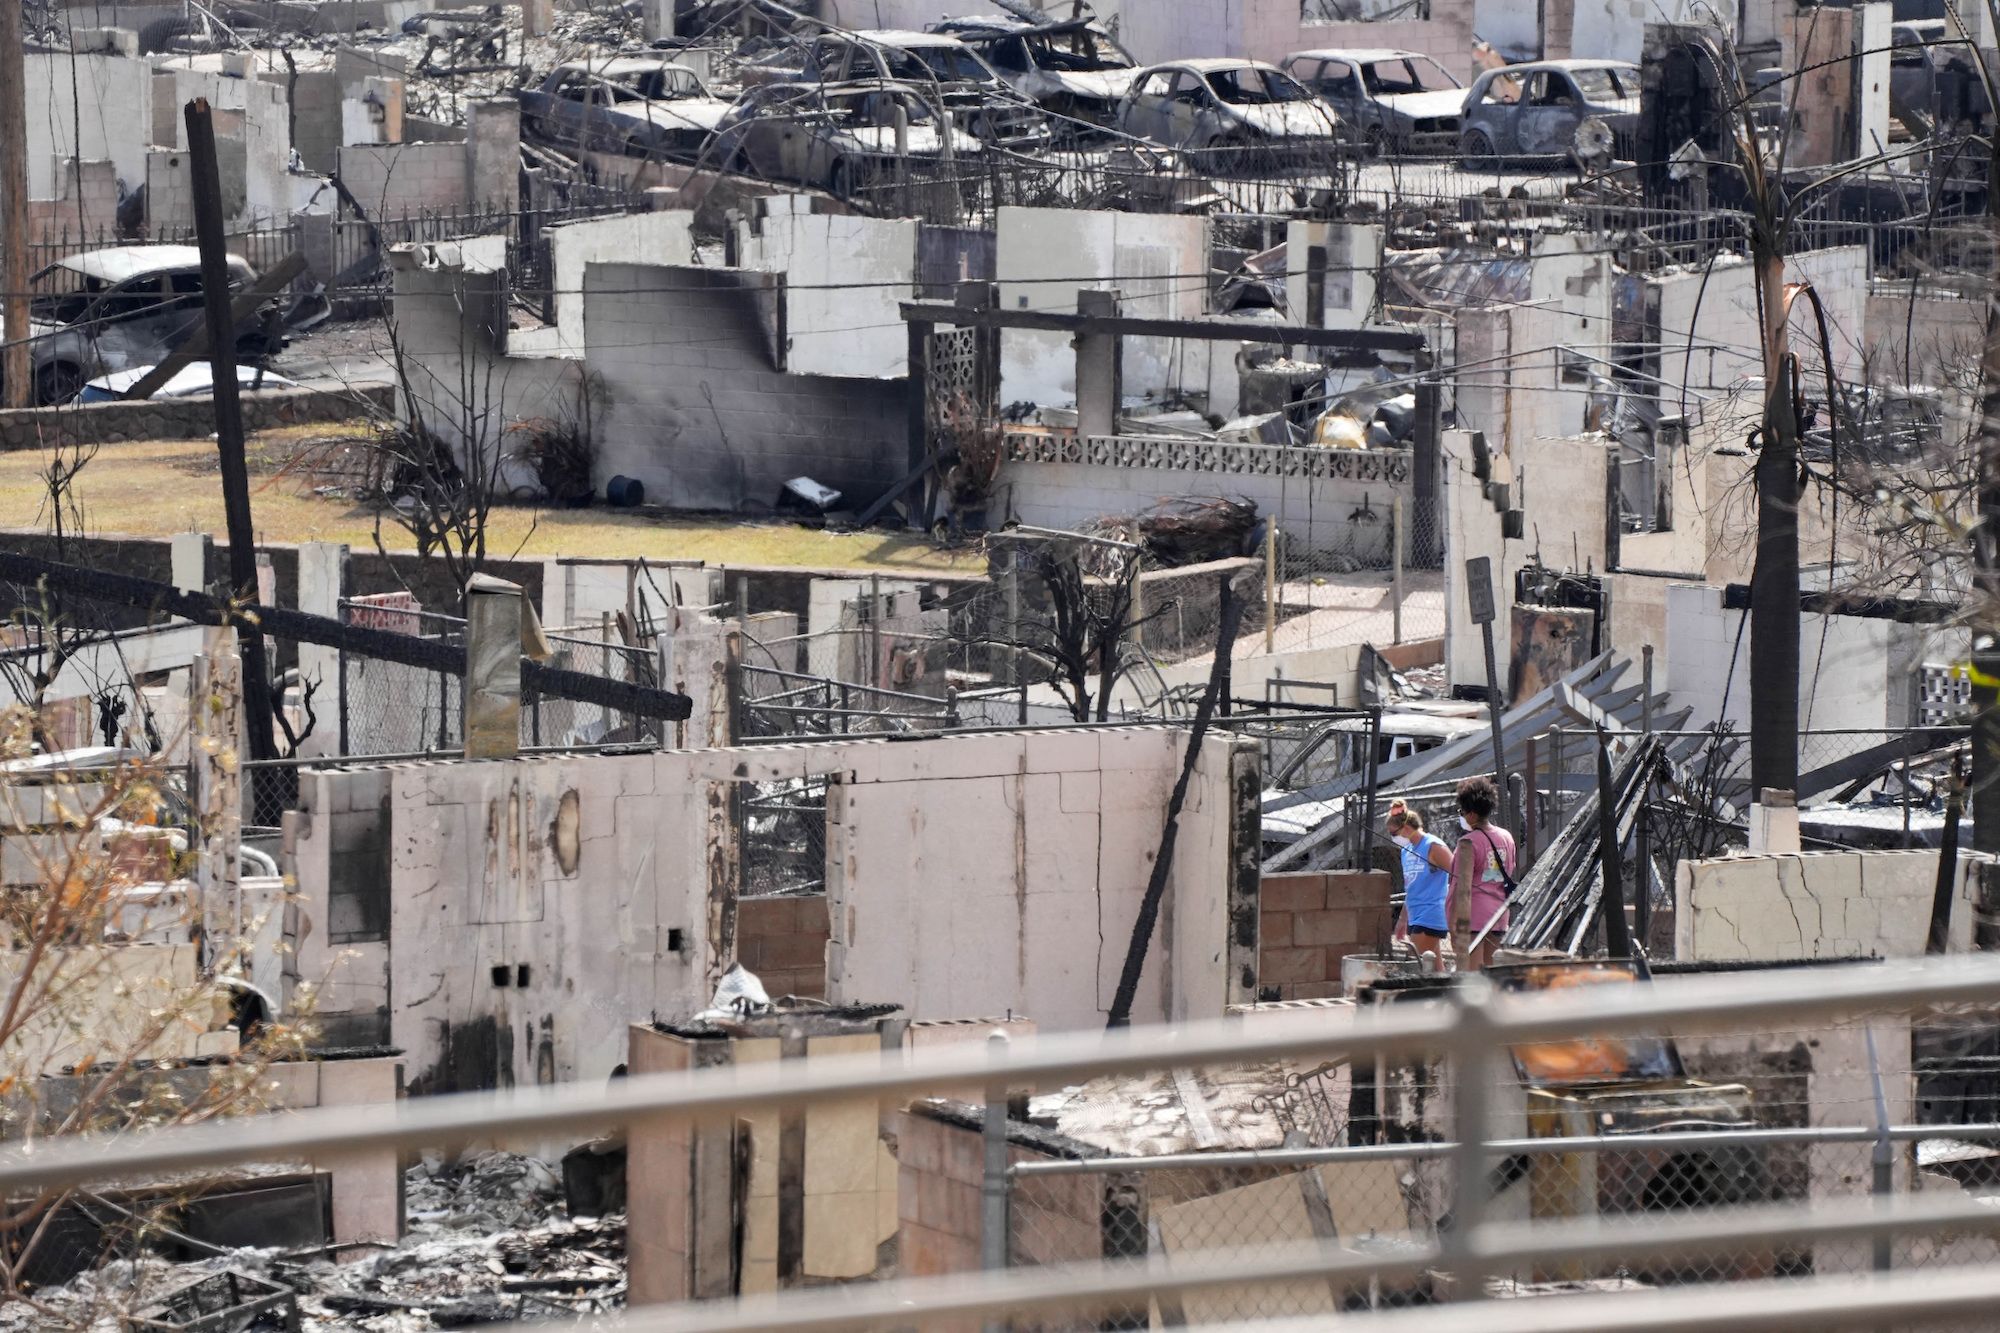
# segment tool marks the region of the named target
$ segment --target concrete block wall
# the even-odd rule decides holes
[[[77,162],[72,159],[60,164],[57,171],[58,188],[53,198],[30,198],[27,221],[30,244],[53,244],[112,231],[116,224],[120,189],[115,167],[107,160]]]
[[[463,145],[451,142],[343,146],[338,153],[340,177],[371,219],[397,218],[425,210],[466,209],[474,204]]]
[[[1286,1001],[1338,997],[1341,993],[1341,962],[1348,954],[1383,952],[1393,932],[1396,914],[1390,904],[1391,878],[1386,872],[1308,872],[1263,875],[1259,896],[1258,988],[1261,999]]]
[[[633,1126],[628,1152],[630,1302],[639,1305],[718,1295],[769,1292],[787,1286],[870,1277],[882,1263],[882,1244],[897,1234],[897,1171],[880,1106],[869,1097],[821,1101],[799,1111],[765,1111],[688,1126],[652,1123]],[[783,1059],[837,1058],[884,1050],[883,1030],[805,1013],[758,1020],[745,1032],[681,1031],[635,1023],[629,1030],[630,1066],[635,1074],[690,1068],[755,1065]],[[734,1169],[739,1157],[747,1157],[747,1171]],[[735,1291],[726,1286],[735,1267]]]
[[[898,1169],[899,1275],[917,1277],[976,1271],[980,1266],[982,1223],[980,1189],[983,1176],[983,1148],[979,1129],[925,1111],[919,1106],[895,1117]],[[1013,1193],[1009,1214],[1010,1250],[1015,1262],[1049,1263],[1095,1261],[1103,1256],[1104,1175],[1082,1174],[1023,1180]],[[1050,1160],[1056,1155],[1017,1141],[1009,1145],[1010,1163]]]
[[[392,252],[394,333],[408,384],[424,426],[460,452],[461,466],[467,466],[466,450],[489,451],[503,447],[503,430],[514,421],[542,417],[560,420],[576,415],[580,379],[576,363],[558,359],[508,356],[505,338],[505,238],[492,236],[398,248]],[[503,474],[507,484],[535,484],[531,472],[524,467]],[[493,469],[492,452],[483,452],[479,470]],[[399,411],[407,415],[411,404],[399,398]]]
[[[147,195],[146,208],[148,227],[156,234],[181,233],[194,226],[194,205],[190,160],[184,148],[163,147],[149,150],[145,161],[143,180]]]
[[[520,117],[518,103],[511,98],[496,98],[471,104],[465,112],[466,138],[465,144],[468,199],[476,206],[510,214],[520,205]]]
[[[1735,856],[1711,861],[1684,861],[1677,867],[1675,889],[1675,955],[1680,960],[1710,962],[1922,956],[1925,948],[1939,857],[1935,850],[1906,851],[1835,851]],[[1980,858],[1967,853],[1958,863],[1948,941],[1951,953],[1971,950]]]
[[[200,439],[214,433],[213,408],[207,399],[107,403],[48,409],[0,409],[0,452],[51,447],[55,442],[94,443],[146,440]],[[240,395],[245,428],[252,431],[287,425],[324,421],[345,421],[371,414],[386,417],[396,405],[393,386],[370,386],[331,391],[311,389],[266,390]]]
[[[882,219],[811,212],[811,200],[804,195],[781,195],[753,202],[755,217],[737,228],[738,262],[744,267],[786,275],[785,367],[799,374],[888,379],[908,376],[908,337],[897,303],[915,299],[920,224],[914,219]]]
[[[736,961],[759,977],[767,994],[775,998],[785,995],[819,998],[826,996],[826,947],[830,930],[825,894],[747,896],[737,899]]]
[[[788,374],[776,368],[772,353],[775,278],[738,270],[605,263],[587,268],[585,318],[586,366],[605,388],[596,467],[599,482],[621,472],[644,481],[648,500],[674,507],[735,510],[772,504],[788,479],[805,474],[844,493],[847,505],[862,506],[907,472],[906,382],[840,379]]]
[[[683,265],[693,261],[692,212],[687,210],[663,210],[588,219],[558,224],[547,231],[555,283],[556,334],[560,356],[582,358],[585,348],[585,313],[584,288],[587,267],[594,263],[629,262],[639,258],[651,263]]]
[[[1208,220],[1198,217],[1007,206],[998,210],[995,226],[995,270],[1003,308],[1076,312],[1080,288],[1119,292],[1121,313],[1146,318],[1185,319],[1208,315],[1208,284],[1188,281],[1187,275],[1207,273],[1210,262]],[[1120,386],[1125,399],[1157,398],[1171,390],[1207,396],[1208,410],[1226,417],[1236,416],[1239,392],[1234,343],[1129,336],[1121,341]],[[1014,329],[1001,333],[1001,401],[1062,405],[1078,401],[1078,352],[1069,336],[1058,332]]]
[[[301,71],[291,83],[292,108],[295,115],[293,145],[308,170],[329,175],[339,170],[339,151],[343,144],[342,103],[344,94],[341,80],[334,70]]]
[[[914,1020],[1012,1012],[1031,1014],[1044,1032],[1101,1027],[1111,1004],[1160,836],[1159,815],[1183,759],[1183,732],[1146,728],[997,734],[963,746],[894,746],[855,752],[828,795],[829,998],[840,1004],[897,999]],[[1204,743],[1181,823],[1167,898],[1131,1014],[1134,1023],[1210,1018],[1250,996],[1229,948],[1229,891],[1242,831],[1232,785],[1232,742],[1214,736]]]
[[[624,1023],[650,1015],[681,1019],[702,1009],[738,948],[737,849],[728,796],[743,783],[834,775],[829,806],[829,998],[837,1002],[899,1002],[913,1020],[1027,1013],[1045,1029],[1100,1028],[1120,971],[1187,738],[1178,728],[1136,728],[951,736],[915,743],[857,740],[811,745],[398,764],[306,775],[301,814],[286,829],[306,932],[297,959],[302,978],[350,981],[349,1006],[387,1005],[391,1041],[408,1053],[413,1089],[430,1091],[602,1078],[624,1057]],[[1217,735],[1204,744],[1184,811],[1166,903],[1134,1008],[1135,1023],[1215,1016],[1251,997],[1252,954],[1238,952],[1230,927],[1238,848],[1257,839],[1254,772],[1243,802],[1234,743]],[[329,949],[336,810],[368,809],[387,781],[389,913],[386,974]]]

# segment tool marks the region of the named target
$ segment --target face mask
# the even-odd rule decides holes
[[[1399,834],[1392,838],[1393,843],[1400,848],[1407,850],[1413,846],[1412,840],[1406,836]]]
[[[1458,824],[1461,830],[1467,832],[1472,831],[1472,827],[1464,815],[1458,816]]]

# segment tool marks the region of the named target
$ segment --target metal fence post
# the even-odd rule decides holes
[[[1404,596],[1404,501],[1399,495],[1393,498],[1391,536],[1392,578],[1392,643],[1399,645],[1404,641],[1403,620]]]
[[[1879,1206],[1887,1206],[1894,1196],[1893,1164],[1894,1153],[1889,1134],[1889,1119],[1873,1027],[1864,1030],[1872,1086],[1877,1131],[1871,1151],[1872,1180],[1871,1191]],[[1888,1272],[1892,1267],[1893,1235],[1883,1231],[1873,1239],[1873,1271]]]
[[[1267,519],[1265,534],[1265,622],[1264,631],[1265,653],[1270,656],[1275,653],[1275,639],[1277,592],[1277,570],[1276,553],[1277,525],[1274,517]]]
[[[1448,1228],[1441,1228],[1440,1242],[1444,1267],[1453,1277],[1452,1299],[1459,1302],[1485,1300],[1487,1273],[1475,1255],[1491,1198],[1487,1142],[1491,1135],[1493,1091],[1498,1063],[1489,1009],[1492,987],[1484,976],[1462,973],[1454,990],[1456,1021],[1449,1036],[1452,1083],[1453,1126],[1457,1141],[1452,1151],[1453,1200]]]
[[[987,1271],[1009,1267],[1009,1204],[1007,1115],[1007,1085],[997,1079],[987,1086],[982,1128],[984,1154],[982,1180],[981,1268]],[[996,1065],[1004,1063],[1009,1043],[1006,1033],[996,1030],[988,1038],[988,1053]],[[993,1333],[1003,1333],[1005,1320],[988,1320],[985,1327]]]

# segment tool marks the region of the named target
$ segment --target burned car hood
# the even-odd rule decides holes
[[[1139,70],[1135,68],[1122,70],[1088,71],[1041,71],[1043,77],[1071,96],[1114,103],[1126,94],[1136,80]]]
[[[847,127],[841,133],[866,153],[892,156],[896,151],[896,130],[884,127]],[[944,137],[935,128],[913,125],[907,129],[907,145],[910,156],[937,157],[943,155],[945,148]],[[950,147],[954,156],[969,156],[979,153],[983,146],[980,141],[966,134],[955,133],[950,136]]]
[[[1456,117],[1462,113],[1465,97],[1464,89],[1447,89],[1426,92],[1385,95],[1378,99],[1383,106],[1411,120]]]
[[[1295,102],[1291,103],[1247,106],[1231,104],[1229,108],[1241,122],[1272,138],[1322,138],[1336,134],[1340,123],[1333,110],[1311,103]]]
[[[697,129],[713,131],[734,107],[732,103],[710,98],[688,98],[679,100],[622,105],[612,109],[616,115],[674,130]]]

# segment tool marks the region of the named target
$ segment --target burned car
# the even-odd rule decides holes
[[[1488,165],[1509,159],[1563,157],[1586,161],[1602,156],[1631,160],[1640,111],[1640,79],[1637,65],[1617,61],[1563,60],[1504,66],[1481,73],[1465,96],[1459,150],[1468,165]]]
[[[1964,133],[1984,133],[1991,120],[1991,109],[1979,68],[1980,57],[1973,47],[1959,39],[1946,19],[1899,21],[1892,25],[1890,89],[1891,110],[1915,138],[1940,130]]]
[[[1465,93],[1463,85],[1434,59],[1415,51],[1386,50],[1319,50],[1296,53],[1285,60],[1283,69],[1333,107],[1348,129],[1371,154],[1417,150],[1453,151],[1457,145]]]
[[[35,402],[48,406],[72,400],[87,382],[110,373],[159,363],[199,326],[203,318],[203,290],[198,249],[185,245],[137,245],[86,252],[64,258],[35,274],[30,283],[31,357]],[[279,303],[275,300],[238,325],[237,355],[249,362],[277,352],[279,341],[265,315]],[[228,258],[232,292],[240,291],[257,281],[247,261],[233,255]]]
[[[656,56],[577,61],[556,66],[538,89],[519,94],[524,131],[532,137],[572,151],[594,150],[625,155],[693,162],[700,157],[712,133],[731,108],[732,102],[713,96],[693,70]]]
[[[1338,157],[1342,127],[1337,112],[1290,76],[1266,63],[1233,58],[1209,58],[1160,64],[1142,71],[1121,107],[1118,127],[1127,134],[1188,152],[1209,170],[1330,167]]]
[[[959,129],[981,140],[1021,152],[1035,152],[1050,144],[1051,131],[1039,110],[1011,88],[968,45],[948,34],[874,30],[854,33],[826,33],[815,39],[807,53],[802,77],[828,84],[878,82],[906,85],[935,101]]]
[[[1079,19],[1039,24],[1002,16],[950,19],[934,25],[932,30],[956,37],[980,55],[1016,92],[1058,118],[1057,137],[1070,138],[1091,126],[1110,128],[1115,124],[1118,107],[1138,73],[1137,64],[1095,20]]]
[[[716,132],[715,157],[729,170],[821,188],[841,199],[910,174],[935,178],[954,161],[978,156],[984,145],[969,133],[941,122],[941,112],[927,99],[900,83],[874,81],[842,85],[797,83],[769,85],[748,90]]]

